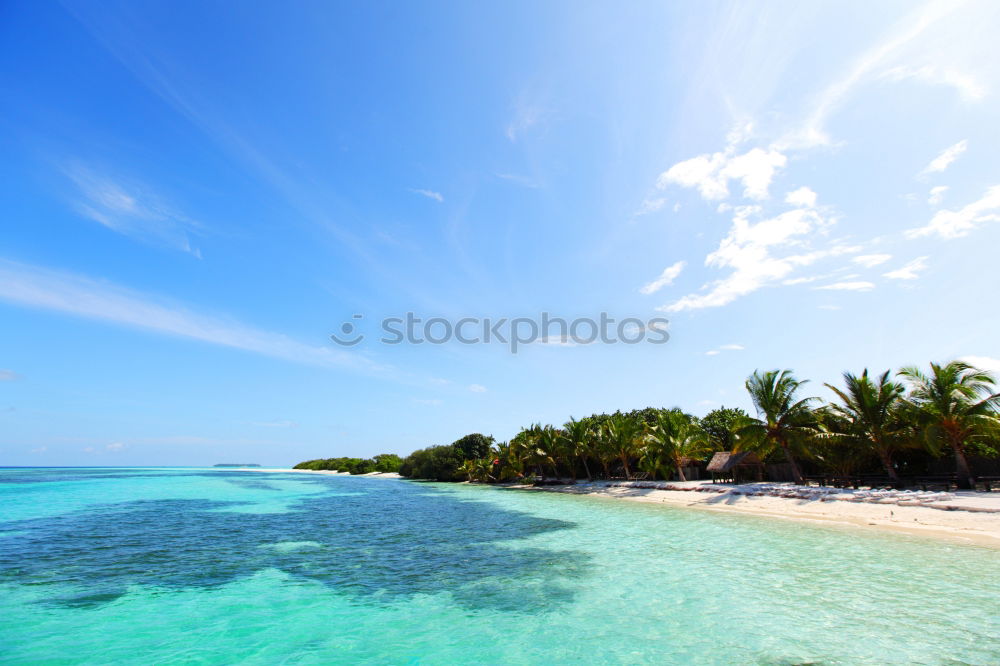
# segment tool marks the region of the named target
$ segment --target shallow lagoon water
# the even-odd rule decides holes
[[[979,547],[783,521],[577,496],[380,479],[194,469],[0,469],[0,663],[417,663],[689,663],[766,664],[1000,663],[1000,551]]]

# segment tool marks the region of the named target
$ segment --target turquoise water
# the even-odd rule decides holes
[[[524,664],[553,663],[757,664],[840,663],[1000,664],[1000,552],[970,546],[594,498],[395,480],[189,469],[0,469],[0,663],[247,663]]]

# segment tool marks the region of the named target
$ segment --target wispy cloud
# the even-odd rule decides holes
[[[705,352],[705,356],[715,356],[720,354],[725,351],[741,351],[746,348],[741,344],[725,344],[713,349]]]
[[[916,280],[919,276],[919,272],[927,269],[927,257],[918,257],[896,270],[884,273],[883,276],[889,279],[900,280]]]
[[[505,128],[505,135],[511,142],[515,142],[527,131],[538,124],[549,114],[549,110],[539,103],[528,99],[527,94],[522,94],[514,104],[513,116]]]
[[[869,291],[875,288],[875,284],[867,281],[844,281],[822,286],[816,287],[816,289],[821,290],[850,291],[857,291],[864,292]]]
[[[702,292],[687,295],[672,303],[658,308],[662,311],[673,312],[723,306],[762,287],[783,281],[797,268],[810,265],[823,258],[843,253],[853,249],[835,245],[824,249],[808,250],[808,240],[813,233],[830,225],[816,209],[797,208],[756,223],[751,222],[751,218],[759,214],[760,208],[753,206],[736,207],[731,229],[716,250],[706,257],[705,264],[710,267],[727,268],[732,271],[726,277],[704,286]],[[794,248],[793,252],[778,254],[783,248]]]
[[[64,172],[77,188],[73,201],[74,208],[79,214],[100,224],[111,230],[147,243],[164,246],[189,253],[200,258],[200,251],[191,245],[189,236],[202,230],[203,226],[182,213],[147,186],[130,179],[115,178],[75,162],[64,167]]]
[[[18,380],[22,378],[19,374],[11,370],[7,369],[0,369],[0,381],[14,381]]]
[[[815,207],[817,199],[817,194],[809,187],[804,186],[788,193],[785,198],[785,202],[793,206],[810,208]]]
[[[686,261],[678,261],[665,269],[658,278],[648,283],[639,289],[640,293],[647,295],[655,293],[665,286],[669,286],[680,274],[686,265]]]
[[[637,217],[649,214],[658,211],[663,208],[667,202],[667,198],[659,197],[660,198],[645,199],[633,215]]]
[[[444,203],[444,197],[438,192],[430,190],[425,189],[411,188],[410,191],[414,193],[418,194],[436,201],[439,203]]]
[[[198,313],[110,283],[78,275],[22,264],[0,259],[0,300],[19,305],[59,312],[201,341],[304,364],[380,372],[387,370],[361,356],[341,350],[305,344],[283,335],[255,329],[231,319]]]
[[[866,268],[870,268],[884,263],[892,259],[892,255],[888,254],[868,254],[853,257],[852,262],[860,265]]]
[[[894,81],[915,80],[926,84],[950,86],[959,92],[962,97],[968,101],[977,101],[983,98],[987,92],[987,88],[985,84],[971,73],[949,68],[929,65],[918,67],[901,66],[892,68],[883,73],[883,78]]]
[[[660,175],[657,181],[657,187],[663,189],[673,184],[688,188],[696,188],[705,200],[720,200],[730,197],[728,182],[732,180],[741,182],[744,188],[742,195],[746,198],[759,200],[769,198],[768,188],[776,172],[786,164],[787,158],[783,154],[772,149],[754,148],[738,155],[736,145],[730,144],[724,151],[701,155],[676,163]]]
[[[105,450],[109,452],[118,452],[123,450],[127,448],[126,444],[122,442],[114,442],[106,445]]]
[[[936,206],[942,203],[945,194],[949,188],[946,186],[934,186],[930,191],[928,196],[927,203],[933,206]]]
[[[468,391],[475,393],[483,393],[487,392],[487,388],[485,386],[478,384],[472,384],[468,386]]]
[[[920,52],[919,39],[924,37],[932,26],[938,25],[941,20],[956,9],[959,3],[925,3],[898,22],[889,32],[855,60],[840,77],[823,89],[801,127],[789,134],[778,143],[779,149],[790,148],[805,148],[832,144],[826,132],[826,125],[829,118],[862,83],[880,77],[905,55],[910,55],[907,50]]]
[[[525,176],[509,173],[495,173],[494,175],[498,178],[527,188],[534,189],[540,187],[539,183]]]
[[[994,221],[1000,221],[1000,185],[996,185],[989,188],[979,200],[973,202],[958,210],[941,210],[936,213],[927,225],[905,231],[906,238],[916,238],[933,235],[948,239],[964,236],[983,223]]]
[[[947,148],[936,157],[921,171],[920,175],[924,176],[933,173],[937,173],[945,171],[959,156],[967,150],[967,141],[963,140]]]

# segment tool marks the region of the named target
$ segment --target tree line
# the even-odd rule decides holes
[[[1000,395],[995,377],[962,361],[931,365],[928,373],[913,366],[877,374],[844,372],[841,386],[825,384],[837,398],[830,403],[803,394],[807,381],[798,380],[790,370],[755,371],[744,383],[757,415],[734,408],[718,408],[700,419],[681,410],[652,408],[570,419],[560,427],[538,423],[522,428],[518,434],[504,443],[476,432],[449,444],[417,450],[402,460],[397,470],[405,477],[443,481],[507,482],[519,480],[623,478],[685,478],[684,468],[705,462],[716,451],[753,451],[765,462],[786,462],[796,483],[803,482],[803,465],[840,477],[878,469],[893,482],[926,469],[937,458],[952,455],[959,487],[975,487],[970,457],[997,457],[1000,446]]]
[[[293,469],[316,470],[333,470],[349,473],[353,475],[377,472],[389,473],[398,471],[402,462],[400,455],[391,454],[380,454],[370,459],[345,457],[322,459],[316,459],[302,462],[295,465]]]

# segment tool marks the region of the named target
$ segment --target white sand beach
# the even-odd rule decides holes
[[[758,484],[736,486],[699,481],[639,485],[669,485],[670,489],[634,487],[603,482],[562,486],[519,486],[527,490],[567,493],[677,506],[703,510],[740,513],[778,518],[901,532],[1000,548],[1000,493],[982,493],[964,492],[950,493],[954,498],[920,505],[907,505],[908,499],[869,498],[859,501],[834,500],[829,497],[816,497],[809,499],[764,495],[746,494]]]
[[[788,484],[716,484],[706,481],[669,482],[599,482],[552,486],[513,486],[523,490],[585,495],[714,511],[750,514],[788,520],[798,520],[868,529],[887,530],[1000,548],[1000,493],[984,493],[966,492],[914,494],[912,499],[906,494],[898,494],[894,497],[867,497],[863,490],[858,498],[850,490],[825,495],[821,489],[808,489],[809,498],[775,496],[763,493],[779,489],[790,495],[795,487]],[[227,468],[226,471],[297,473],[339,476],[352,476],[338,471],[282,468]],[[395,473],[369,473],[362,477],[399,479],[403,477]],[[920,495],[951,498],[919,503]]]

